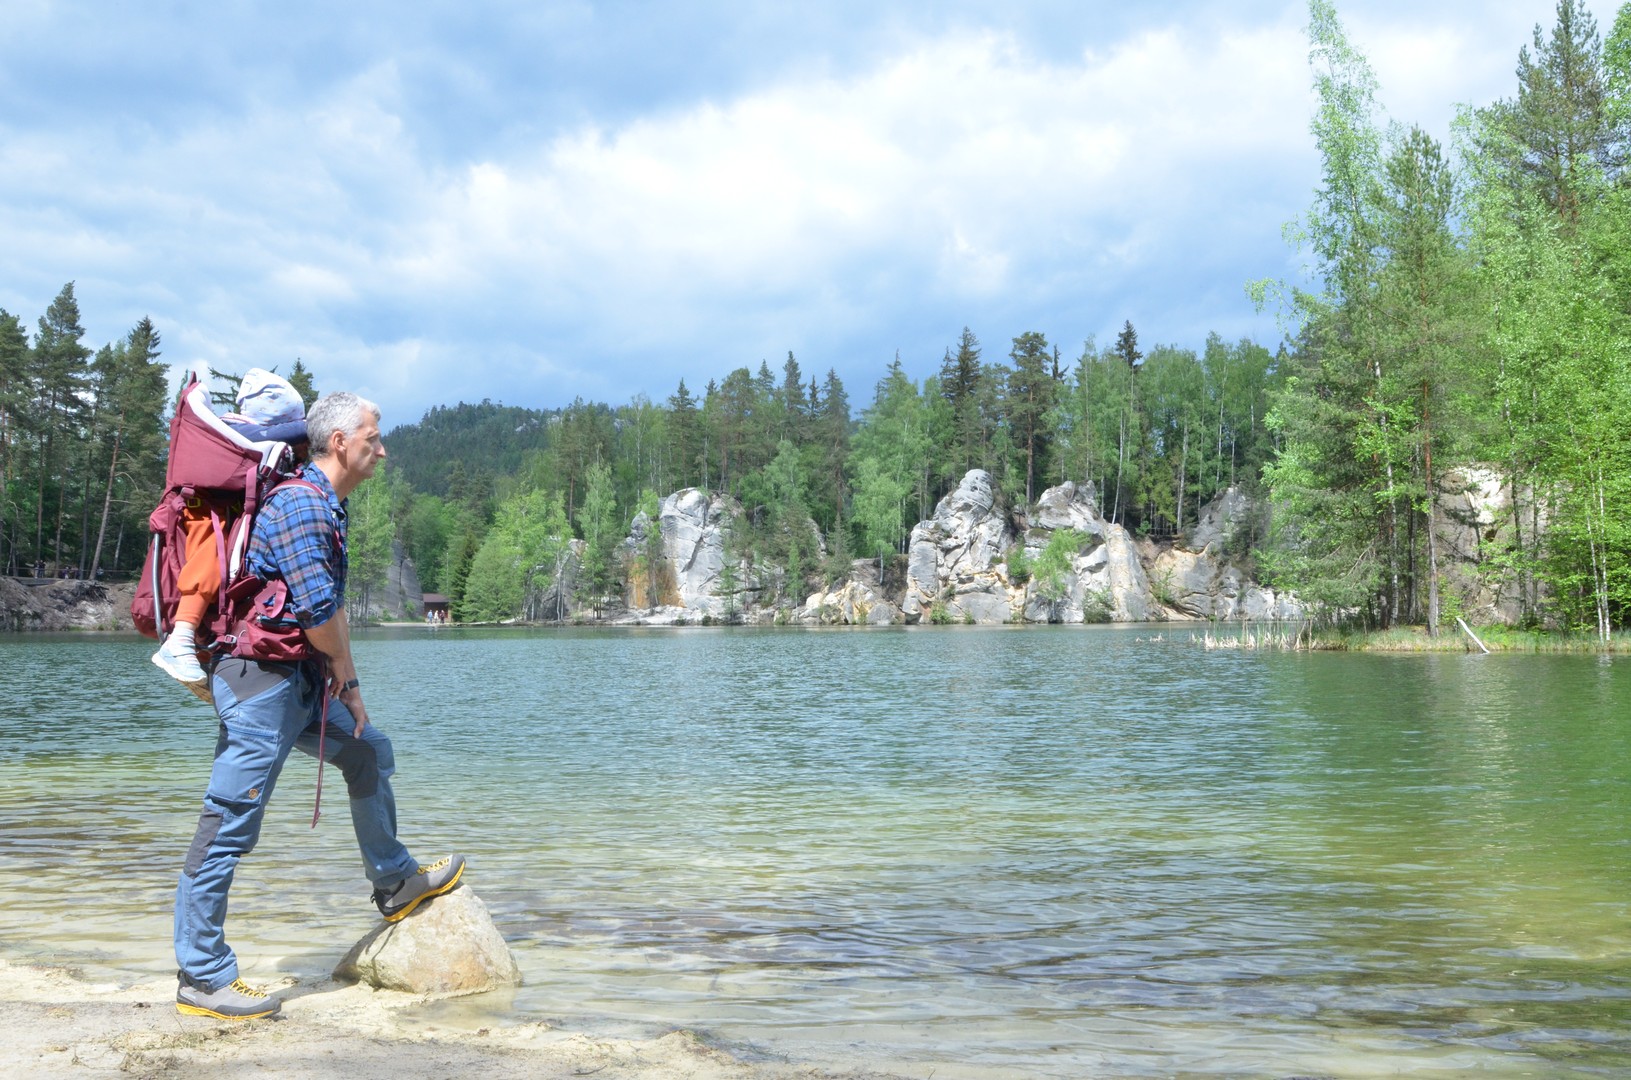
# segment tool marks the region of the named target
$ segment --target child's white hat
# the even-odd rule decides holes
[[[301,420],[305,415],[305,405],[299,394],[287,380],[275,374],[259,368],[250,368],[244,375],[240,383],[236,399],[238,413],[262,425],[267,426]]]

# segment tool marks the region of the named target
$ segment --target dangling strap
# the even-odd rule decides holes
[[[213,503],[209,510],[217,551],[217,564],[220,569],[219,576],[220,583],[216,611],[222,612],[227,610],[227,588],[229,576],[223,523]]]
[[[162,533],[154,531],[152,539],[151,581],[154,621],[157,637],[162,641],[166,636],[163,594],[160,588],[160,566],[163,555]]]
[[[320,716],[318,757],[318,773],[311,828],[316,828],[320,815],[321,787],[324,763],[324,740],[330,696],[328,686],[328,665],[326,657],[318,662],[319,682],[323,700]]]

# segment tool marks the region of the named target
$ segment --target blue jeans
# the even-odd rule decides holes
[[[245,681],[225,678],[218,667],[210,684],[220,725],[214,763],[196,833],[186,857],[177,892],[174,931],[177,962],[184,977],[209,993],[236,980],[239,965],[223,934],[228,894],[239,860],[255,847],[267,804],[290,751],[296,747],[315,758],[324,700],[315,665],[303,663],[275,682],[258,673],[246,700],[239,700],[232,687],[245,688]],[[392,889],[417,869],[417,865],[397,838],[395,803],[389,780],[395,769],[389,737],[370,724],[356,739],[352,715],[339,700],[330,700],[322,750],[324,759],[339,769],[346,785],[353,826],[369,879],[376,888]]]

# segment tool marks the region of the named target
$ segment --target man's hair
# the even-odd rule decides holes
[[[338,430],[349,436],[354,434],[368,416],[378,423],[381,414],[378,405],[353,393],[341,391],[323,395],[308,410],[306,421],[311,458],[326,457],[330,452],[330,437]]]

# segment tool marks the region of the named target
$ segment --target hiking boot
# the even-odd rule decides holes
[[[281,1003],[264,992],[253,989],[239,979],[226,986],[212,992],[206,992],[182,977],[177,994],[177,1011],[183,1014],[205,1016],[228,1020],[262,1018],[277,1014]]]
[[[373,899],[386,922],[394,923],[406,917],[422,902],[451,891],[459,885],[465,866],[463,855],[451,855],[429,866],[423,866],[393,890],[375,889]]]
[[[201,685],[205,682],[206,676],[192,648],[175,644],[167,638],[159,650],[152,655],[152,662],[178,681],[189,686]]]

